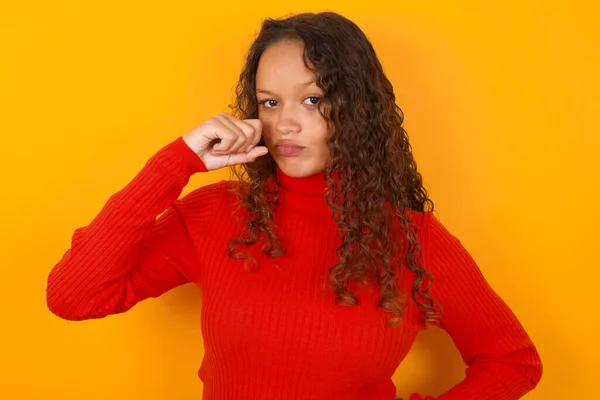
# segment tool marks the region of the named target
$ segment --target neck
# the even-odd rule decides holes
[[[297,210],[310,214],[315,214],[331,216],[331,211],[325,200],[325,194],[329,187],[325,180],[324,171],[305,177],[292,177],[285,174],[280,168],[276,168],[276,180],[279,191],[279,202],[284,205],[289,206]]]

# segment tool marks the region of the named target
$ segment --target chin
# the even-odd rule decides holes
[[[325,167],[323,166],[309,165],[305,162],[295,163],[291,163],[279,160],[276,160],[278,166],[284,174],[290,177],[299,178],[315,175],[324,171]]]

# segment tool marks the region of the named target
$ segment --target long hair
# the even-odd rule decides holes
[[[330,284],[339,305],[357,305],[357,296],[348,289],[349,280],[355,279],[360,283],[369,272],[375,277],[380,287],[381,299],[377,305],[390,314],[389,326],[397,326],[408,301],[399,290],[399,279],[407,268],[414,273],[411,296],[420,307],[425,324],[435,323],[441,311],[429,292],[433,279],[423,267],[416,229],[409,216],[409,211],[433,211],[433,202],[429,199],[413,157],[407,134],[403,127],[403,113],[395,103],[395,95],[371,44],[359,27],[347,18],[332,12],[299,14],[283,19],[266,19],[257,37],[251,46],[237,84],[235,102],[230,106],[237,117],[243,119],[258,119],[258,105],[256,97],[256,74],[260,57],[266,48],[282,40],[300,40],[304,45],[304,61],[317,75],[317,84],[324,92],[322,104],[328,104],[327,109],[318,109],[332,129],[327,141],[332,161],[324,173],[329,189],[326,194],[327,203],[337,217],[342,243],[337,249],[338,261],[328,269]],[[235,249],[240,245],[250,246],[260,238],[266,239],[262,251],[271,258],[284,254],[284,247],[273,227],[273,209],[277,199],[277,185],[271,185],[276,175],[275,160],[268,154],[253,162],[232,168],[233,173],[243,184],[237,186],[240,204],[248,210],[248,219],[243,232],[229,243],[229,257],[246,259],[256,266],[256,259]]]

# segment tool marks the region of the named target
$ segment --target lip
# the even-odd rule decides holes
[[[289,140],[279,140],[275,145],[276,153],[281,156],[285,157],[289,157],[298,155],[305,147],[301,146],[294,142]]]

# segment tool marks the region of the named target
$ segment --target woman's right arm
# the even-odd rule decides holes
[[[189,238],[176,201],[192,174],[206,171],[202,161],[185,143],[181,137],[156,152],[131,182],[120,191],[111,196],[98,215],[86,226],[75,230],[71,242],[71,246],[50,272],[47,284],[47,303],[50,310],[64,319],[75,320],[97,318],[126,311],[145,298],[157,296],[190,280],[188,274],[196,262],[194,247]],[[220,185],[210,185],[200,189],[193,196],[206,219],[213,213],[221,193]],[[183,198],[179,203],[185,203],[189,199]]]
[[[185,225],[182,210],[193,209],[195,222],[208,227],[214,217],[225,187],[221,184],[214,184],[203,187],[177,200],[192,174],[252,160],[267,153],[263,147],[248,149],[249,143],[254,147],[260,138],[260,123],[251,121],[238,121],[229,116],[220,115],[209,120],[194,130],[164,147],[153,156],[129,184],[110,198],[97,216],[86,226],[74,231],[70,247],[49,274],[47,285],[47,305],[54,314],[71,321],[98,318],[126,311],[143,299],[154,297],[194,279],[194,267],[198,264],[196,247]],[[235,130],[221,122],[225,117],[242,129]]]

